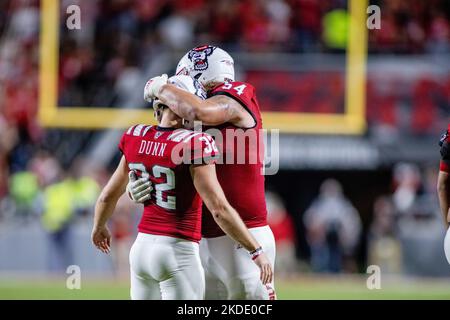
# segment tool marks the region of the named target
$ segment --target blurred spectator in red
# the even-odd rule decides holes
[[[390,52],[395,45],[399,42],[398,36],[399,32],[396,25],[392,11],[388,8],[383,8],[383,13],[381,16],[381,20],[380,25],[383,26],[379,29],[370,30],[369,35],[369,43],[372,50],[384,52]]]
[[[427,51],[433,53],[446,53],[450,52],[450,27],[449,20],[445,16],[444,12],[435,11],[432,18],[429,33],[429,37],[427,45]]]
[[[202,35],[213,32],[209,37],[213,37],[215,41],[229,45],[238,41],[239,36],[241,35],[242,29],[239,16],[239,1],[234,0],[228,1],[220,0],[209,4],[211,13],[207,21],[203,20],[200,24]]]
[[[242,36],[240,40],[242,47],[250,51],[267,51],[269,48],[270,39],[269,32],[269,18],[261,2],[257,1],[250,1],[246,0],[241,2],[239,11],[242,27]]]
[[[279,195],[274,192],[266,191],[266,199],[268,214],[268,223],[275,237],[276,249],[276,272],[283,275],[297,271],[297,265],[295,253],[295,233],[293,220],[287,211]]]
[[[293,46],[295,51],[310,52],[319,51],[320,47],[317,41],[320,37],[322,27],[321,25],[321,21],[323,2],[312,0],[294,0],[290,1],[292,8],[292,14],[290,23],[293,29],[294,33]]]

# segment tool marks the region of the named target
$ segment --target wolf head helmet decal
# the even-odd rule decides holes
[[[203,71],[207,69],[208,67],[208,56],[210,56],[216,48],[212,46],[206,45],[203,46],[200,46],[193,49],[189,51],[188,56],[188,58],[192,61],[193,65],[193,69],[196,71]]]

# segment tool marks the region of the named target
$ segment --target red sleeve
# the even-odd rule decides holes
[[[211,164],[216,163],[219,156],[219,151],[212,136],[203,132],[202,134],[196,136],[190,140],[189,151],[184,154],[189,156],[189,163],[194,164]]]
[[[447,161],[441,160],[440,163],[440,171],[446,172],[450,172],[450,163]]]
[[[120,140],[120,143],[119,141],[118,147],[122,154],[124,154],[125,146],[125,139],[126,141],[125,133]]]
[[[243,82],[234,81],[226,83],[217,87],[212,90],[210,96],[221,95],[225,95],[235,100],[241,104],[252,116],[255,120],[255,122],[261,121],[259,115],[259,108],[255,93],[255,88],[251,84]]]
[[[122,154],[125,155],[125,146],[127,138],[131,133],[133,129],[136,126],[132,126],[125,132],[123,134],[119,142],[118,147]]]
[[[211,95],[216,95],[223,94],[231,97],[239,102],[244,105],[249,106],[253,103],[252,99],[255,94],[255,89],[251,84],[243,82],[233,81],[235,82],[229,82],[219,86],[214,89],[211,93]]]

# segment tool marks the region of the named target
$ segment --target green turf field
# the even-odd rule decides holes
[[[366,286],[365,278],[345,277],[334,278],[329,276],[321,277],[301,277],[293,279],[277,280],[277,293],[279,299],[450,299],[450,279],[430,279],[426,280],[408,279],[382,281],[380,290],[369,290]],[[38,280],[21,280],[16,277],[12,278],[0,277],[0,299],[129,299],[127,280],[103,280],[83,279],[80,290],[67,290],[64,279]]]

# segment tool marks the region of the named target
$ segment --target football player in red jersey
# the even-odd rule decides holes
[[[450,222],[450,216],[449,212],[450,206],[450,182],[449,178],[450,166],[450,136],[449,138],[450,130],[450,123],[447,130],[443,135],[442,134],[439,144],[441,148],[440,151],[441,156],[440,165],[437,188],[441,211],[443,216],[444,221],[447,231],[444,242],[444,251],[448,262],[450,263],[450,230],[449,226]]]
[[[155,116],[159,122],[159,126],[143,125],[132,126],[124,133],[119,144],[119,148],[123,155],[117,169],[103,190],[96,204],[92,240],[99,249],[107,254],[110,250],[111,236],[106,224],[113,212],[118,199],[125,192],[130,172],[136,173],[150,181],[152,186],[150,196],[145,202],[143,215],[138,227],[139,232],[130,252],[131,286],[131,299],[204,299],[204,272],[200,260],[198,243],[201,237],[202,198],[211,213],[212,217],[222,230],[248,250],[249,257],[259,267],[262,282],[269,283],[273,280],[271,263],[263,252],[259,244],[248,230],[237,212],[229,204],[217,179],[214,163],[218,152],[213,139],[209,134],[196,132],[182,128],[182,119],[159,101],[154,104]],[[191,81],[192,93],[197,89],[192,78],[185,76],[175,76],[175,78],[185,77],[184,83]]]
[[[254,88],[250,83],[234,81],[234,61],[228,53],[217,47],[206,45],[191,49],[181,60],[177,68],[177,74],[185,74],[199,80],[207,90],[207,99],[202,99],[167,83],[166,75],[153,78],[146,85],[144,96],[148,100],[156,97],[165,103],[179,116],[190,121],[199,120],[206,126],[213,126],[220,131],[222,140],[218,145],[226,162],[217,164],[217,176],[227,198],[240,215],[249,230],[261,244],[273,265],[275,258],[275,240],[266,219],[267,213],[264,192],[263,160],[260,156],[263,152],[263,143],[261,138],[262,122],[260,111]],[[259,272],[244,251],[223,233],[205,209],[202,221],[202,230],[201,255],[206,277],[206,298],[251,299],[275,299],[274,283],[263,285],[259,280]]]

